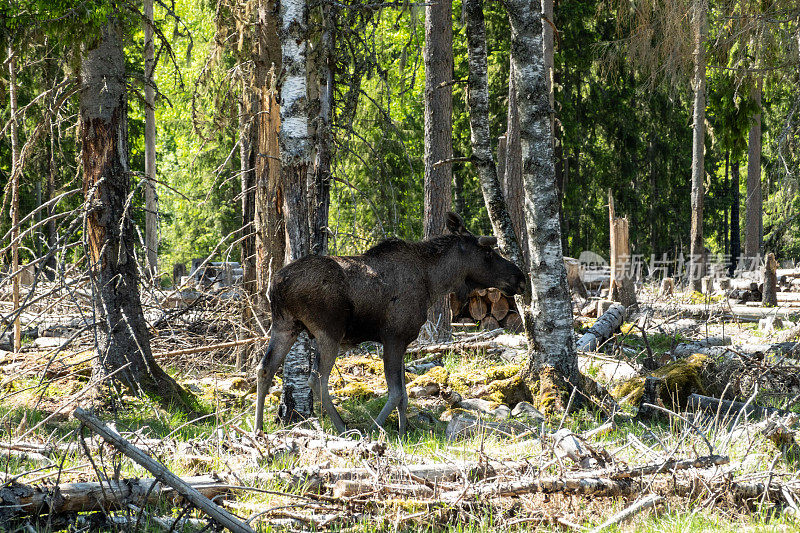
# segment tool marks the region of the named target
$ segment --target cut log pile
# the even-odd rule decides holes
[[[503,294],[499,289],[491,288],[487,289],[476,289],[465,296],[459,297],[458,293],[450,293],[450,303],[453,322],[460,323],[479,323],[482,329],[492,330],[502,327],[512,332],[518,332],[522,330],[522,323],[514,299]]]

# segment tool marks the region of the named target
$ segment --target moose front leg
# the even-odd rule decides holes
[[[398,409],[399,427],[399,433],[401,437],[405,434],[407,422],[406,412],[408,400],[405,384],[405,378],[404,357],[407,344],[399,342],[384,342],[384,368],[388,389],[388,399],[375,421],[375,425],[382,427],[391,412],[396,408]]]

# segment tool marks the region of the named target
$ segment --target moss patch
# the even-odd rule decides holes
[[[344,397],[351,399],[366,400],[378,397],[374,389],[361,381],[352,381],[334,391],[337,396]]]
[[[685,406],[688,396],[695,392],[707,394],[701,378],[704,371],[711,361],[709,356],[702,354],[694,354],[686,358],[669,364],[653,372],[653,376],[664,378],[665,384],[661,394],[661,399],[666,405]],[[638,405],[642,398],[645,379],[641,377],[635,377],[613,388],[612,396],[617,399],[627,398],[632,405]]]
[[[422,387],[433,384],[437,384],[442,389],[448,385],[450,374],[443,366],[438,366],[430,369],[429,371],[413,380],[409,385],[409,387],[414,386],[414,387],[418,386]]]

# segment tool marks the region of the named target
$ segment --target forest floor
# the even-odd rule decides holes
[[[196,421],[144,399],[127,396],[90,401],[92,349],[86,334],[61,351],[30,342],[21,354],[0,351],[0,488],[0,531],[100,530],[199,531],[209,524],[205,514],[172,498],[165,487],[149,488],[153,494],[124,495],[108,488],[66,484],[153,477],[141,465],[120,454],[72,416],[75,407],[91,407],[124,438],[185,479],[205,475],[202,491],[258,531],[504,531],[508,530],[643,531],[800,531],[800,452],[794,436],[800,416],[790,413],[764,420],[737,415],[666,414],[646,420],[637,417],[635,381],[660,372],[644,369],[645,358],[660,368],[680,369],[686,379],[674,386],[677,403],[661,402],[670,411],[679,411],[688,393],[713,394],[721,385],[743,401],[800,412],[800,362],[797,351],[774,353],[770,346],[793,339],[797,327],[790,321],[771,331],[762,331],[757,323],[656,312],[645,305],[600,352],[580,354],[581,370],[615,393],[618,405],[588,403],[566,415],[544,416],[532,406],[516,375],[527,356],[524,337],[501,332],[458,331],[451,346],[419,347],[407,356],[410,432],[398,440],[396,414],[389,418],[385,433],[368,432],[386,396],[379,346],[366,345],[339,358],[330,384],[350,432],[339,438],[325,416],[287,429],[274,424],[279,392],[269,395],[266,432],[252,436],[255,375],[233,371],[234,349],[170,356],[169,349],[226,341],[229,330],[200,311],[157,331],[153,342],[160,363],[201,399],[210,414]],[[27,486],[46,496],[35,520],[13,505]],[[76,513],[52,489],[81,491],[86,512]],[[642,502],[649,504],[625,519],[601,528],[614,514]],[[701,366],[681,365],[696,353],[706,353]],[[674,308],[693,303],[691,294],[672,299]],[[576,334],[592,324],[592,319],[578,318]],[[101,500],[109,510],[87,511]],[[737,361],[732,371],[723,361]]]

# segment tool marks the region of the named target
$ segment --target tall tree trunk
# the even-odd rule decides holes
[[[12,228],[11,236],[12,242],[12,261],[11,270],[13,277],[12,283],[14,322],[14,338],[13,345],[15,353],[21,350],[21,326],[19,313],[20,299],[19,254],[19,198],[20,154],[18,140],[16,59],[12,45],[8,46],[9,90],[11,121],[10,131],[12,152],[11,179],[11,209],[10,213]]]
[[[728,227],[729,219],[729,206],[723,206],[723,252],[726,256],[730,252],[729,243],[729,231]],[[725,160],[724,183],[723,188],[726,192],[726,196],[730,197],[727,193],[729,190],[729,175],[730,151],[726,149]]]
[[[524,189],[522,175],[522,154],[521,150],[519,114],[517,103],[517,97],[514,79],[514,61],[512,56],[510,67],[508,102],[508,112],[506,136],[506,145],[504,167],[503,190],[507,203],[514,230],[520,244],[526,265],[529,264],[529,256],[527,232],[524,209]]]
[[[748,143],[747,186],[745,237],[745,243],[744,256],[749,257],[760,256],[762,236],[762,220],[763,204],[761,184],[761,116],[762,80],[759,79],[753,91],[753,97],[758,109],[757,113],[752,118],[749,132]]]
[[[656,200],[658,196],[657,185],[657,179],[655,157],[655,145],[651,138],[648,142],[647,155],[648,169],[650,190],[649,207],[650,231],[650,238],[651,254],[658,254],[658,233],[657,231],[658,225],[656,221]]]
[[[306,64],[308,9],[306,0],[281,0],[280,5],[280,33],[284,76],[281,86],[281,117],[280,144],[281,172],[284,195],[284,215],[287,243],[288,261],[295,261],[310,253],[310,242],[308,208],[305,186],[310,160],[310,150],[308,134],[308,118]],[[283,392],[278,416],[286,423],[309,417],[313,414],[313,397],[309,381],[314,352],[307,334],[303,333],[288,354],[283,365]]]
[[[89,270],[94,292],[95,311],[99,325],[96,330],[98,353],[94,373],[102,379],[115,372],[113,379],[135,394],[142,394],[156,398],[165,406],[175,406],[194,414],[197,405],[195,399],[158,366],[151,353],[148,329],[143,314],[139,296],[137,266],[134,253],[133,224],[127,204],[130,188],[127,139],[125,85],[125,61],[119,27],[113,19],[101,28],[101,39],[83,57],[80,75],[80,124],[82,144],[83,189],[89,211],[86,217],[86,236],[90,265]]]
[[[57,261],[54,249],[57,241],[56,222],[52,217],[55,213],[56,205],[49,204],[47,210],[47,216],[48,220],[46,226],[48,257],[45,263],[44,268],[45,276],[49,281],[53,281],[56,276]],[[55,134],[52,114],[49,110],[46,114],[47,127],[49,134],[48,165],[48,171],[46,181],[46,189],[45,193],[48,202],[54,198],[57,179],[55,155],[56,151],[55,142]],[[54,104],[52,98],[49,103]]]
[[[482,192],[494,233],[497,238],[501,250],[507,258],[524,270],[525,264],[521,249],[511,221],[498,178],[497,171],[491,148],[491,137],[489,125],[489,100],[487,66],[486,37],[482,0],[464,0],[464,5],[469,64],[468,87],[468,102],[471,133],[472,159],[477,168]]]
[[[527,269],[524,256],[510,216],[507,204],[498,177],[496,165],[492,155],[489,121],[489,99],[485,21],[482,0],[464,0],[463,7],[465,18],[469,61],[468,94],[469,118],[471,131],[472,159],[477,167],[483,196],[493,229],[503,255],[516,264],[524,273]],[[532,336],[530,308],[530,292],[515,298],[518,308],[522,310],[523,326],[528,337]]]
[[[424,238],[428,239],[444,233],[446,212],[451,208],[451,187],[452,166],[448,160],[452,159],[452,87],[453,65],[452,42],[452,0],[442,0],[427,4],[425,10],[425,42],[423,54],[425,67],[424,128]],[[450,337],[450,311],[446,298],[441,298],[433,305],[428,317],[435,326],[437,340],[444,340]]]
[[[730,242],[731,264],[728,273],[732,275],[736,267],[741,252],[740,243],[740,162],[734,158],[731,167],[730,198],[731,206],[730,229]]]
[[[243,271],[242,288],[247,297],[242,299],[242,322],[247,330],[255,330],[257,325],[254,321],[254,306],[257,298],[255,248],[255,183],[256,137],[257,129],[254,123],[259,104],[256,89],[245,82],[243,86],[239,106],[240,175],[242,217],[241,215],[242,236],[240,248],[241,262]],[[236,358],[236,368],[240,371],[244,370],[252,345],[244,345],[238,348]]]
[[[706,70],[704,49],[705,41],[707,4],[705,0],[695,0],[693,18],[695,37],[694,64],[694,100],[693,123],[693,145],[691,198],[692,210],[690,244],[690,260],[688,276],[690,289],[699,292],[701,288],[701,280],[705,273],[705,250],[703,242],[704,167],[705,113]]]
[[[154,78],[155,61],[153,35],[153,0],[144,0],[144,49],[145,71],[145,130],[144,134],[145,148],[145,244],[148,276],[155,280],[158,272],[158,199],[155,185],[156,169],[155,85]]]
[[[330,6],[324,5],[322,9],[323,23],[324,27],[320,45],[321,55],[319,69],[320,88],[319,93],[319,113],[316,129],[316,154],[313,173],[314,194],[311,217],[311,253],[318,255],[326,255],[328,251],[328,220],[330,204],[330,191],[332,151],[331,142],[331,113],[333,102],[334,79],[332,66],[334,45],[333,38],[333,23]]]
[[[539,377],[539,404],[548,408],[561,408],[565,381],[576,386],[581,385],[574,339],[571,301],[562,253],[558,213],[559,201],[554,172],[552,141],[549,119],[549,108],[542,42],[542,19],[526,0],[508,0],[506,4],[511,21],[511,48],[514,81],[518,98],[523,177],[525,193],[525,218],[527,226],[531,269],[533,332],[534,340],[525,374],[527,381]]]

